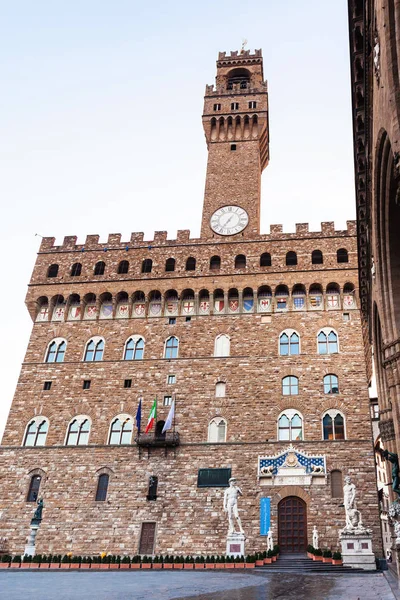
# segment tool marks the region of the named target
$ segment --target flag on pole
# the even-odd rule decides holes
[[[151,430],[155,422],[157,413],[157,400],[155,399],[152,406],[149,417],[147,425],[145,431],[146,434]]]
[[[173,424],[175,409],[175,400],[173,400],[170,409],[166,420],[162,430],[162,434],[164,433],[168,430],[172,428]]]
[[[142,398],[139,398],[139,402],[136,414],[135,421],[136,419],[136,425],[139,433],[140,431],[141,424],[142,402]]]

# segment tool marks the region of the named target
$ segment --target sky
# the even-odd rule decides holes
[[[0,295],[1,341],[0,439],[5,424],[32,327],[24,301],[41,236],[54,236],[59,244],[65,235],[77,235],[80,244],[88,234],[100,234],[100,241],[106,241],[108,233],[122,233],[122,241],[129,240],[131,232],[145,231],[145,239],[153,239],[153,231],[166,230],[172,240],[178,229],[190,229],[192,238],[199,235],[207,158],[207,152],[201,120],[205,85],[214,83],[218,51],[239,50],[244,39],[248,39],[247,49],[263,48],[264,74],[269,86],[270,162],[262,177],[261,233],[269,233],[269,225],[282,223],[286,232],[294,231],[295,222],[309,222],[311,231],[320,230],[320,221],[334,221],[339,229],[355,216],[349,59],[348,50],[347,0],[291,0],[256,0],[246,3],[241,0],[185,1],[90,0],[48,1],[0,0],[0,167],[2,290]]]

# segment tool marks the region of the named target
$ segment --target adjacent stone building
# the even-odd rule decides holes
[[[248,552],[264,550],[269,526],[284,552],[303,551],[317,525],[321,547],[338,548],[338,532],[344,525],[342,489],[344,475],[351,475],[359,490],[357,500],[365,525],[373,530],[375,552],[381,553],[378,507],[362,329],[359,309],[356,223],[339,232],[331,222],[323,223],[319,232],[310,232],[306,223],[296,225],[296,233],[284,233],[280,225],[272,225],[269,234],[260,234],[260,177],[269,160],[268,95],[260,50],[218,56],[216,85],[206,87],[203,121],[209,154],[200,238],[191,238],[189,231],[178,231],[176,239],[168,239],[167,232],[156,232],[152,241],[135,232],[127,242],[112,233],[105,244],[92,234],[81,245],[73,235],[56,247],[53,238],[43,238],[25,300],[34,325],[0,451],[0,536],[5,538],[7,551],[23,553],[36,498],[44,498],[43,520],[37,535],[37,552],[95,554],[103,551],[118,554],[225,554],[228,525],[223,509],[223,491],[233,475],[244,492],[238,503]],[[144,432],[153,401],[157,400],[156,424],[149,433]],[[171,428],[162,432],[172,405],[176,410]],[[141,398],[142,420],[139,432],[135,419]]]

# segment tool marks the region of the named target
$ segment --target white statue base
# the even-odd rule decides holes
[[[234,533],[229,533],[227,537],[226,554],[228,556],[236,557],[245,556],[245,534],[238,532],[232,532]]]
[[[352,531],[344,529],[340,532],[339,536],[341,544],[341,549],[343,565],[355,568],[359,568],[365,570],[376,570],[376,566],[375,557],[372,551],[372,536],[369,530],[363,528],[359,530],[356,529]]]
[[[25,547],[24,554],[30,556],[34,556],[36,553],[35,543],[36,537],[39,527],[39,525],[31,525],[31,529],[30,534]]]

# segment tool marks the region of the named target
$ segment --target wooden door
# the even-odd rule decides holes
[[[291,553],[300,553],[306,551],[307,541],[306,506],[303,500],[295,496],[291,496],[283,499],[278,506],[278,542],[282,552]]]
[[[146,522],[142,524],[139,548],[139,554],[144,555],[152,555],[153,553],[155,537],[156,523],[154,522]]]

